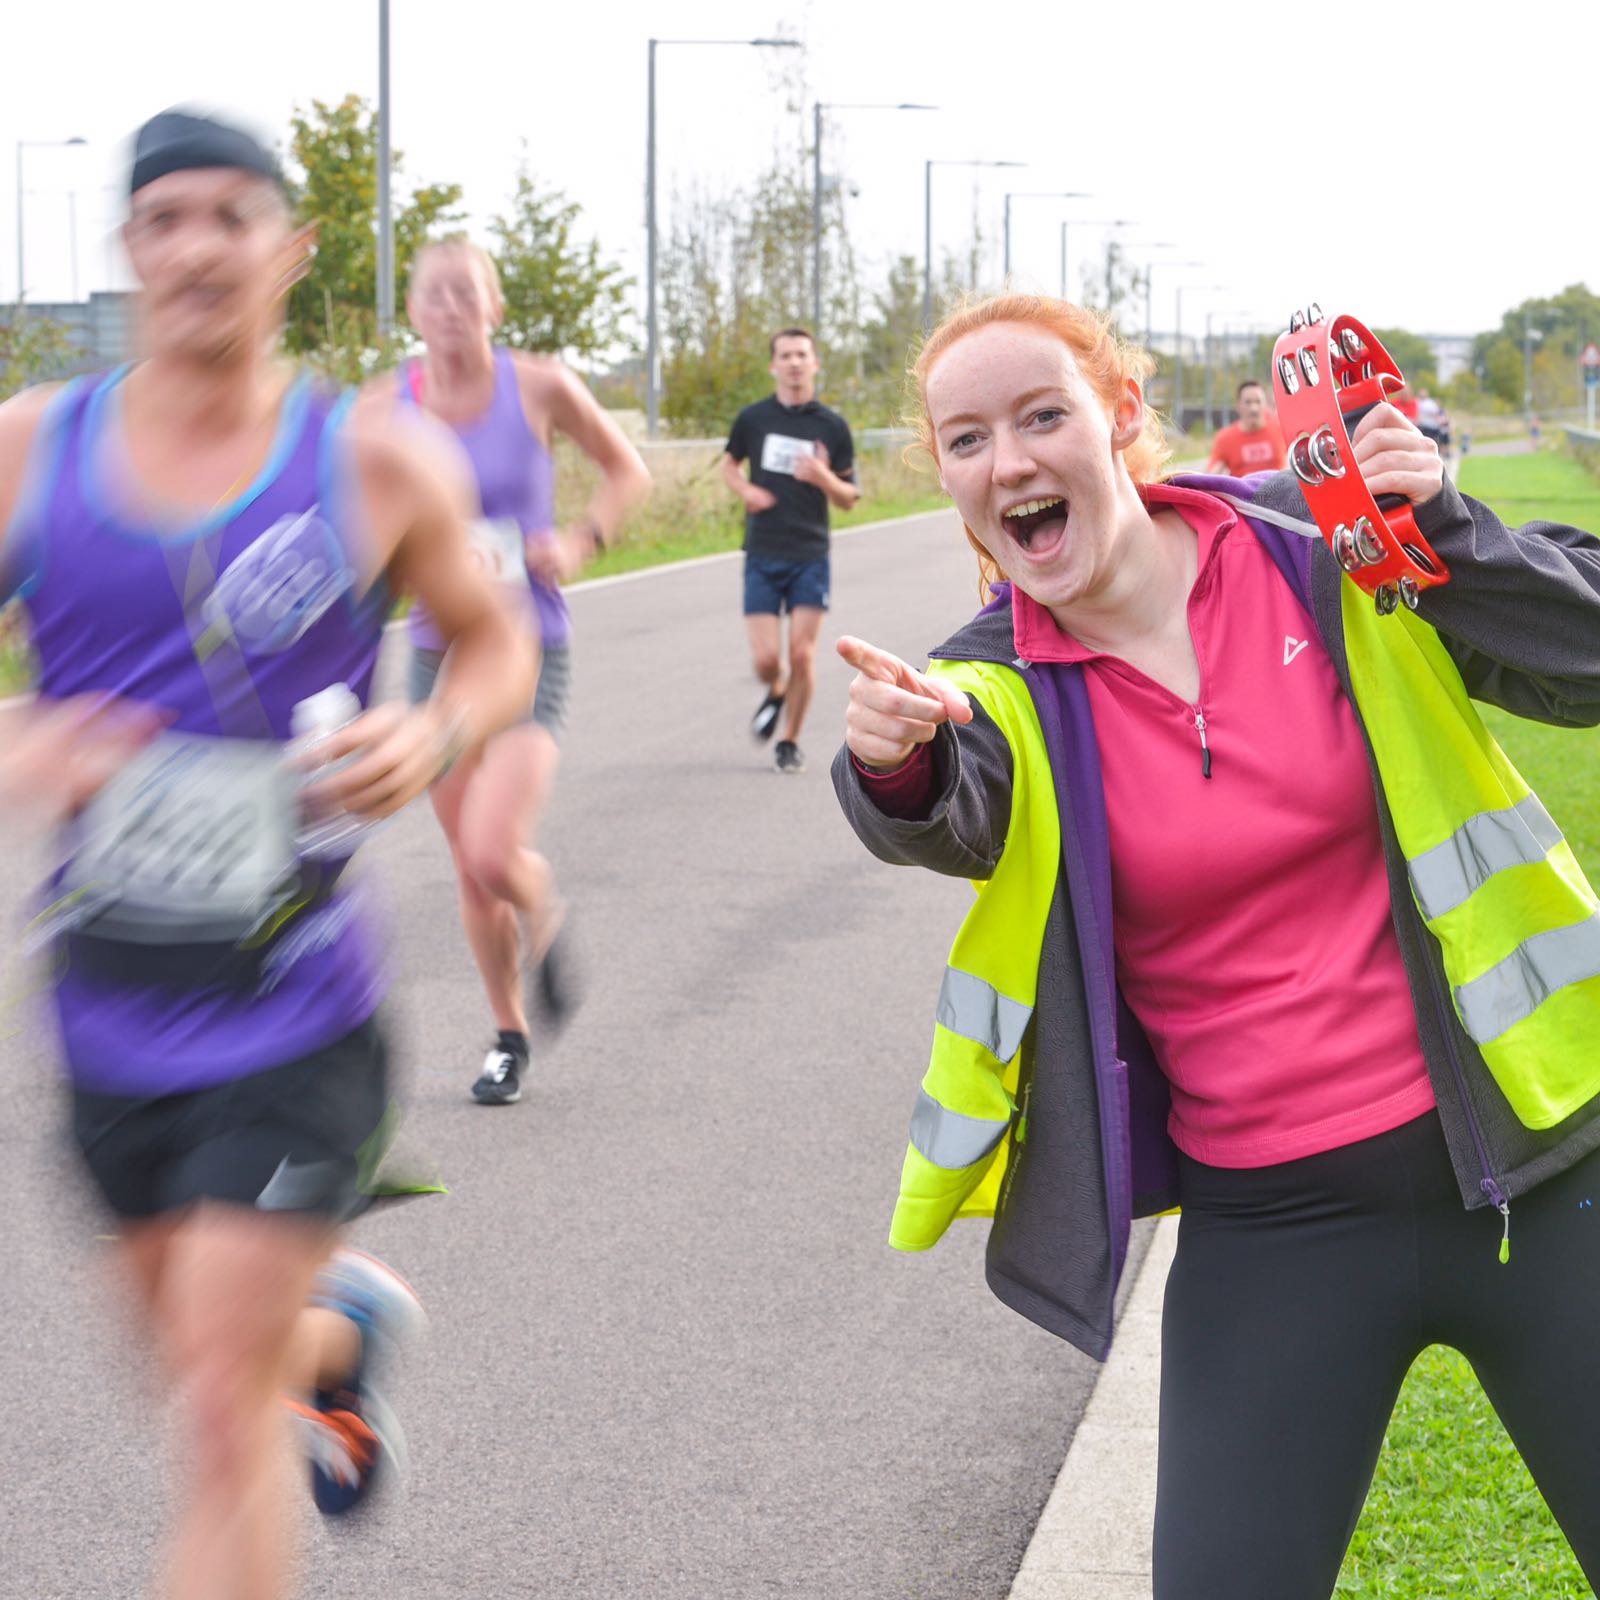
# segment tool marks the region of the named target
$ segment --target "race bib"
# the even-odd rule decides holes
[[[815,455],[816,447],[813,441],[769,432],[763,440],[760,465],[764,471],[793,475],[796,461],[800,458]]]
[[[283,748],[273,743],[166,734],[151,743],[97,793],[77,821],[78,845],[65,868],[64,889],[106,908],[97,920],[106,935],[146,944],[236,940],[250,932],[279,904],[298,869],[294,840],[299,817],[299,782],[285,764]]]
[[[490,580],[498,583],[521,584],[526,583],[526,561],[523,532],[517,522],[510,518],[477,518],[468,524],[469,545],[474,557]]]

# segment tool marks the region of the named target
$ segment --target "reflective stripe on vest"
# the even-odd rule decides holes
[[[1526,1019],[1559,990],[1600,976],[1600,914],[1576,924],[1531,935],[1503,960],[1477,978],[1456,988],[1456,998],[1463,1023],[1474,1042],[1485,1043],[1502,1035]]]
[[[1538,863],[1563,839],[1562,832],[1535,795],[1531,793],[1513,806],[1472,816],[1444,842],[1408,862],[1412,887],[1425,919],[1434,919],[1458,907],[1496,873],[1514,866]]]
[[[1010,1127],[1010,1119],[996,1121],[971,1117],[949,1110],[920,1089],[911,1122],[910,1142],[915,1149],[935,1166],[949,1170],[972,1166],[991,1153]]]
[[[1032,1007],[1012,999],[981,978],[953,967],[947,967],[936,1011],[937,1021],[952,1033],[983,1046],[1000,1061],[1007,1061],[1017,1052],[1032,1014]]]
[[[940,990],[932,1051],[915,1106],[890,1235],[890,1244],[905,1251],[930,1248],[958,1215],[993,1215],[1015,1137],[1015,1108],[1036,996],[1040,952],[1060,870],[1060,823],[1049,757],[1028,686],[1014,670],[993,663],[936,662],[929,668],[976,698],[1007,740],[1012,759],[1010,827],[991,877],[974,885],[976,898],[956,937]]]
[[[1350,676],[1419,909],[1438,945],[1461,1023],[1520,1122],[1533,1129],[1553,1127],[1600,1092],[1600,904],[1559,829],[1482,723],[1445,645],[1427,623],[1407,610],[1379,619],[1368,598],[1347,581],[1342,587],[1342,610]]]

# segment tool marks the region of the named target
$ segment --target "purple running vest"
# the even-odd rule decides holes
[[[494,395],[486,412],[475,421],[454,429],[472,462],[484,518],[514,520],[525,534],[553,534],[554,469],[550,453],[529,427],[523,408],[511,351],[498,347],[494,351]],[[570,613],[560,588],[542,583],[530,574],[528,581],[544,646],[565,644],[571,636]],[[414,643],[424,649],[441,650],[445,645],[425,608],[415,603],[409,614],[409,632]],[[398,372],[401,404],[419,406],[420,364],[408,360]]]
[[[338,433],[350,400],[319,392],[303,377],[287,393],[269,460],[253,485],[198,526],[177,534],[132,522],[109,490],[121,370],[105,378],[78,380],[57,397],[43,423],[8,546],[7,575],[23,596],[40,665],[40,695],[49,699],[100,692],[161,706],[176,733],[288,740],[293,705],[333,682],[346,682],[366,704],[390,598],[381,580],[363,597],[358,490]],[[83,1087],[135,1097],[180,1092],[242,1077],[308,1054],[348,1033],[373,1013],[385,987],[352,892],[340,892],[288,925],[270,987],[194,987],[106,982],[64,966],[54,991],[69,1072]],[[180,592],[197,544],[214,571],[237,648],[225,645],[210,658],[210,684],[198,659]]]

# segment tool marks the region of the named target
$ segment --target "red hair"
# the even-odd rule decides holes
[[[1053,297],[1009,293],[961,302],[929,336],[911,369],[916,391],[916,409],[909,421],[919,444],[938,463],[938,446],[927,404],[927,383],[937,361],[959,340],[987,326],[1009,323],[1041,328],[1057,336],[1071,351],[1086,381],[1113,417],[1131,379],[1142,387],[1156,365],[1150,354],[1121,340],[1107,315]],[[1161,425],[1154,412],[1147,408],[1141,434],[1121,453],[1134,484],[1141,485],[1158,480],[1170,454]],[[979,558],[980,592],[986,599],[993,584],[1005,576],[970,530],[963,529]]]

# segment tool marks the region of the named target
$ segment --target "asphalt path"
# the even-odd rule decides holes
[[[853,631],[915,659],[960,623],[975,597],[974,562],[948,513],[840,537],[805,774],[782,777],[744,733],[757,696],[745,655],[738,560],[717,560],[578,589],[573,724],[545,838],[573,907],[589,998],[566,1036],[535,1048],[535,1071],[519,1106],[480,1109],[466,1093],[492,1034],[458,921],[446,849],[424,806],[394,821],[366,852],[396,981],[388,1011],[410,1110],[406,1137],[435,1159],[453,1192],[367,1217],[356,1234],[419,1286],[433,1322],[396,1388],[414,1454],[410,1487],[349,1524],[308,1528],[304,1594],[338,1600],[480,1597],[952,1600],[1005,1595],[1087,1399],[1095,1365],[999,1305],[982,1284],[982,1226],[962,1223],[934,1253],[907,1258],[884,1242],[945,951],[970,891],[964,884],[872,861],[842,823],[827,774],[849,681],[831,641]],[[0,967],[0,1144],[7,1200],[0,1249],[5,1338],[0,1347],[0,1594],[20,1600],[126,1600],[144,1591],[170,1480],[161,1402],[112,1275],[109,1220],[97,1212],[65,1141],[52,1034],[14,953]],[[11,912],[38,872],[37,851],[12,837],[0,855],[0,902]],[[387,649],[381,683],[398,693],[401,649]]]

